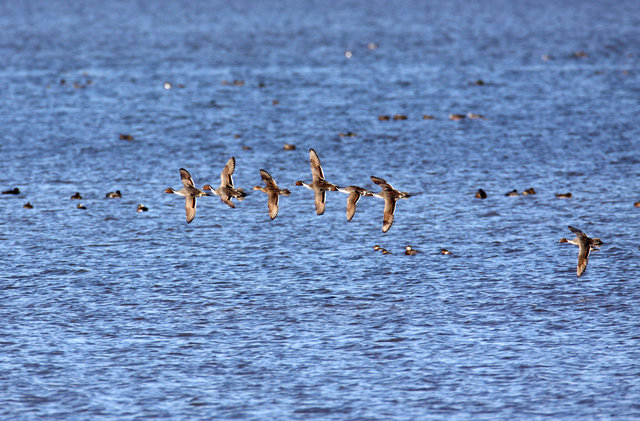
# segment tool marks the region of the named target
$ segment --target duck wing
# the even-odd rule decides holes
[[[191,195],[187,195],[186,197],[185,195],[185,203],[186,217],[187,223],[189,223],[194,219],[196,212],[196,197]]]
[[[583,274],[586,269],[588,262],[588,258],[590,254],[591,248],[587,241],[580,241],[580,245],[577,268],[577,276],[579,277]],[[585,237],[579,237],[581,240]]]
[[[585,234],[581,231],[578,229],[571,226],[568,226],[569,230],[574,233],[579,237],[581,236],[585,236]]]
[[[270,174],[266,171],[262,169],[261,168],[260,172],[262,180],[264,181],[267,187],[271,187],[272,188],[277,189],[277,185],[275,181]]]
[[[277,192],[273,192],[269,194],[268,199],[268,205],[269,215],[271,220],[275,219],[278,213],[279,209],[279,196]]]
[[[356,211],[356,205],[360,199],[361,198],[361,194],[360,193],[356,191],[352,191],[349,195],[347,199],[347,211],[346,209],[347,220],[350,221],[353,217]]]
[[[324,175],[320,160],[317,154],[314,149],[310,149],[309,153],[310,155],[310,162],[313,181],[324,180]]]
[[[322,190],[315,190],[315,205],[317,213],[317,215],[321,215],[324,213],[325,209],[326,195],[326,191]]]
[[[385,233],[389,230],[394,220],[394,214],[396,206],[396,199],[387,197],[385,200],[385,204],[383,222],[382,232]]]
[[[386,180],[373,176],[371,176],[371,180],[376,184],[380,186],[383,190],[395,190],[390,184],[386,182]]]
[[[221,187],[234,187],[233,181],[233,177],[232,176],[234,172],[235,168],[235,158],[232,156],[227,163],[221,173]]]
[[[185,187],[191,187],[195,188],[195,186],[192,178],[190,174],[186,169],[182,168],[180,168],[179,173],[180,171],[181,180],[182,182]]]

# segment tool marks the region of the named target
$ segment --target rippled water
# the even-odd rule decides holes
[[[0,195],[0,250],[4,267],[0,289],[0,416],[4,419],[388,419],[640,418],[640,275],[637,202],[640,198],[640,74],[640,15],[635,2],[492,2],[294,2],[88,2],[38,1],[0,4],[0,75],[2,190],[19,187],[21,195]],[[183,200],[162,190],[180,186],[178,167],[189,168],[198,186],[217,182],[221,169],[231,155],[237,157],[236,184],[247,189],[261,183],[258,168],[266,168],[292,196],[282,197],[279,217],[269,221],[265,195],[256,191],[232,210],[215,198],[201,198],[195,220],[186,225]],[[309,177],[308,148],[317,149],[329,181],[373,188],[370,175],[385,178],[397,188],[420,194],[398,203],[394,227],[381,234],[383,201],[364,197],[352,222],[345,219],[346,195],[329,192],[324,216],[315,216],[312,192],[292,185]],[[582,278],[576,278],[577,247],[557,243],[571,224],[604,241]],[[449,113],[481,113],[486,119],[450,121]],[[505,198],[507,191],[533,187],[537,195]],[[378,115],[406,114],[407,120],[378,121]],[[83,196],[84,211],[69,197],[78,190]],[[123,199],[104,199],[106,191],[122,190]],[[402,254],[408,243],[421,251],[416,257]],[[487,200],[473,199],[478,187],[488,191]],[[388,248],[391,256],[373,252],[374,243]],[[149,206],[149,213],[135,213],[138,202]],[[571,191],[574,198],[561,200],[554,195]],[[283,151],[284,142],[297,145],[296,151]]]

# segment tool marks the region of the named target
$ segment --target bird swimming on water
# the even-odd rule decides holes
[[[282,189],[278,187],[276,182],[268,172],[264,169],[260,169],[260,173],[262,178],[265,183],[265,187],[260,186],[256,186],[252,189],[262,191],[268,195],[268,205],[269,215],[271,220],[275,219],[278,213],[279,209],[279,195],[289,196],[291,192],[287,189]]]
[[[371,175],[371,180],[382,188],[380,192],[372,194],[373,196],[384,199],[385,203],[384,211],[382,232],[385,233],[389,230],[394,220],[394,214],[396,206],[396,202],[401,199],[407,199],[411,195],[408,193],[399,191],[394,188],[383,179]]]
[[[115,192],[110,192],[106,193],[105,198],[121,198],[122,196],[120,190],[116,190]]]
[[[338,187],[335,185],[326,181],[322,167],[318,156],[314,149],[309,149],[310,160],[310,164],[312,175],[312,182],[308,184],[301,181],[296,181],[295,185],[302,186],[315,191],[315,204],[317,215],[321,215],[325,212],[326,191],[337,191]]]
[[[591,238],[589,237],[581,231],[571,226],[568,226],[569,230],[577,235],[576,239],[568,240],[565,237],[559,240],[560,243],[568,243],[580,246],[579,247],[579,251],[577,269],[577,276],[580,277],[584,272],[588,263],[588,259],[591,251],[596,250],[604,243],[598,238]]]
[[[189,223],[194,219],[196,212],[196,197],[209,196],[212,195],[199,189],[195,188],[193,180],[189,172],[185,168],[180,168],[179,173],[180,171],[181,180],[184,186],[182,189],[177,191],[170,187],[163,192],[170,193],[185,197],[186,222]]]
[[[235,198],[240,201],[244,200],[246,193],[241,189],[234,188],[233,175],[235,168],[235,158],[232,156],[228,161],[221,173],[221,183],[219,188],[213,189],[211,185],[207,184],[203,186],[203,190],[208,191],[215,195],[220,197],[221,201],[230,207],[235,209],[235,205],[230,199]]]

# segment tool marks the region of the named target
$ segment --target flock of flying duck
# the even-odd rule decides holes
[[[385,203],[382,232],[387,232],[393,223],[396,204],[398,200],[410,197],[410,193],[398,191],[383,179],[371,175],[372,181],[381,187],[382,191],[375,193],[354,185],[341,187],[326,181],[320,160],[314,149],[309,150],[312,179],[311,183],[296,181],[295,185],[302,186],[314,191],[316,212],[319,216],[325,212],[326,191],[338,191],[348,194],[346,215],[349,222],[356,212],[356,205],[362,196],[372,196],[384,199]],[[195,218],[197,198],[204,196],[219,196],[222,202],[235,209],[232,199],[243,200],[247,194],[241,189],[234,188],[233,175],[235,168],[235,158],[231,157],[222,171],[220,186],[215,189],[208,184],[201,189],[196,188],[190,173],[186,169],[180,168],[180,175],[184,187],[178,191],[170,187],[166,189],[164,193],[170,193],[185,197],[186,220],[188,224]],[[279,206],[279,195],[290,196],[290,190],[279,188],[272,176],[265,170],[261,168],[260,173],[266,186],[256,186],[252,189],[266,192],[269,215],[272,220],[277,217]]]
[[[326,181],[319,157],[313,148],[309,150],[312,182],[296,181],[295,185],[302,186],[314,191],[316,214],[321,215],[325,212],[326,191],[337,191],[348,194],[346,214],[348,222],[352,219],[356,211],[356,206],[362,196],[373,196],[385,200],[382,231],[384,234],[392,227],[397,201],[412,196],[408,193],[396,190],[382,178],[371,176],[371,180],[382,189],[376,193],[354,185],[341,187]],[[243,201],[247,194],[241,189],[235,188],[233,178],[235,167],[235,158],[231,157],[222,171],[220,187],[214,188],[207,183],[202,189],[197,189],[190,174],[186,169],[180,168],[180,176],[184,187],[178,191],[170,187],[164,191],[184,197],[187,224],[194,219],[196,212],[196,201],[199,196],[218,196],[228,207],[235,208],[234,200]],[[604,243],[598,238],[591,238],[577,228],[569,226],[569,230],[577,236],[571,240],[560,238],[559,243],[567,243],[579,246],[577,269],[577,276],[580,277],[586,269],[590,253],[598,250]],[[269,216],[273,221],[278,215],[280,195],[290,196],[290,191],[279,187],[271,175],[264,169],[259,170],[265,186],[256,186],[252,189],[266,193]],[[106,194],[106,198],[122,198],[121,194],[119,190]],[[20,195],[20,190],[16,188],[1,192],[1,194]],[[408,255],[415,255],[419,251],[407,245],[405,252]],[[373,249],[387,255],[392,253],[377,245]],[[481,188],[476,194],[477,198],[487,198],[486,194]],[[70,199],[82,199],[81,193],[75,193]],[[137,211],[142,212],[148,210],[144,205],[140,204]],[[564,198],[571,197],[570,193],[555,195]],[[522,194],[535,194],[534,189],[529,189]],[[440,254],[452,254],[447,249],[441,249]],[[22,207],[33,209],[32,205],[28,203]],[[506,195],[518,195],[515,190]],[[633,205],[640,208],[640,201]],[[77,206],[82,209],[87,209],[82,205]]]
[[[314,191],[316,212],[319,216],[325,212],[326,191],[337,191],[348,194],[346,215],[349,222],[356,212],[356,205],[362,196],[373,196],[385,200],[382,231],[384,234],[392,227],[397,200],[410,198],[409,193],[396,190],[382,178],[371,176],[371,180],[381,188],[380,192],[374,193],[366,189],[352,185],[340,188],[336,185],[326,181],[320,160],[314,149],[309,150],[312,179],[311,183],[296,181],[295,185],[302,186]],[[231,157],[222,171],[220,187],[214,189],[211,185],[207,184],[201,189],[196,188],[190,173],[186,169],[180,168],[180,176],[184,187],[178,191],[170,187],[164,192],[184,196],[187,224],[195,218],[197,198],[205,196],[217,196],[232,209],[236,207],[231,199],[244,200],[246,193],[241,189],[234,188],[233,175],[235,168],[235,158]],[[597,250],[604,243],[598,238],[591,238],[581,231],[569,225],[569,230],[576,234],[576,238],[571,240],[563,238],[558,242],[573,244],[579,246],[577,270],[577,276],[580,277],[584,272],[588,263],[590,252]],[[252,190],[258,190],[267,194],[267,202],[269,214],[272,221],[278,215],[280,195],[290,196],[290,191],[279,187],[271,175],[265,169],[260,169],[261,178],[265,182],[265,186],[255,186]],[[413,255],[419,252],[408,245],[404,254]],[[384,254],[391,254],[387,250],[375,245],[374,250],[380,251]],[[450,254],[448,250],[442,249],[441,254]],[[530,194],[535,194],[532,188]]]

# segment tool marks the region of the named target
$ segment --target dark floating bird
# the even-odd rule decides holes
[[[568,243],[580,246],[579,247],[579,251],[577,269],[577,276],[580,277],[586,269],[590,252],[599,248],[604,243],[598,238],[591,238],[589,237],[581,231],[571,226],[568,226],[569,230],[577,235],[576,239],[568,240],[565,237],[559,240],[560,243]]]
[[[283,145],[283,149],[287,151],[291,151],[296,150],[296,146],[294,144],[290,144],[286,143]]]
[[[106,193],[105,198],[121,198],[122,196],[120,191],[118,190],[114,191],[116,192],[110,192]]]
[[[189,172],[183,168],[179,169],[181,180],[184,186],[182,189],[177,191],[170,187],[163,192],[170,193],[185,197],[186,222],[189,223],[194,219],[196,212],[196,197],[209,196],[210,194],[199,189],[195,188],[193,180]]]
[[[476,191],[475,198],[487,199],[487,194],[484,190],[480,188],[477,192]]]
[[[16,195],[20,194],[20,192],[19,188],[16,187],[10,190],[2,191],[2,194],[9,194]]]
[[[374,245],[373,248],[374,251],[380,251],[383,249],[378,245]]]
[[[86,206],[80,203],[77,205],[77,209],[81,209],[85,210],[87,209]]]
[[[407,245],[405,248],[405,255],[416,255],[418,252],[419,251],[415,249],[411,247],[413,246]]]
[[[232,156],[223,169],[221,173],[221,183],[219,188],[213,189],[211,185],[207,184],[203,186],[203,190],[212,192],[215,195],[220,197],[221,201],[230,207],[235,209],[235,206],[231,199],[235,198],[240,201],[244,200],[246,193],[241,189],[234,188],[233,175],[235,168],[235,158]]]
[[[572,193],[570,192],[566,192],[568,193],[559,193],[555,194],[555,197],[558,198],[570,198],[572,197]]]
[[[28,209],[32,209],[34,208],[32,204],[29,202],[28,202],[22,206],[24,207],[22,208]]]
[[[640,201],[634,203],[634,207],[640,207]]]
[[[312,182],[308,184],[301,181],[296,181],[295,185],[299,186],[303,186],[314,191],[315,193],[315,204],[317,215],[321,215],[325,212],[326,192],[329,191],[337,191],[338,187],[335,185],[326,181],[322,167],[318,156],[314,149],[309,149],[310,160],[310,164],[312,176]]]
[[[440,250],[440,254],[447,255],[449,255],[453,253],[448,250],[443,248],[443,249]]]
[[[358,202],[362,196],[373,196],[373,192],[363,188],[356,186],[345,186],[347,187],[338,188],[338,191],[349,195],[347,199],[347,208],[346,212],[347,220],[350,221],[353,217],[356,211],[356,206]]]
[[[505,194],[505,196],[510,197],[517,197],[519,195],[516,189],[513,190]]]
[[[474,113],[472,112],[468,112],[467,115],[468,118],[471,119],[487,119],[481,114]]]
[[[120,134],[119,137],[120,140],[134,141],[134,137],[132,135],[128,134]]]
[[[435,116],[427,114],[423,114],[422,119],[425,120],[431,120],[435,119]]]
[[[146,212],[148,211],[148,207],[144,206],[143,204],[139,204],[137,207],[136,212]]]
[[[466,118],[466,115],[462,114],[449,114],[449,119],[453,121],[457,121],[462,120]]]
[[[279,195],[289,196],[291,192],[287,189],[282,189],[278,187],[276,182],[268,172],[264,169],[260,169],[261,177],[265,183],[265,187],[260,186],[256,186],[252,189],[262,191],[268,195],[268,205],[269,215],[271,220],[275,219],[278,213],[279,209]]]
[[[77,192],[75,194],[70,197],[70,199],[79,200],[83,199],[83,197],[79,194],[81,193]]]
[[[391,252],[384,248],[382,248],[380,249],[382,254],[392,254]]]
[[[407,199],[411,195],[408,193],[399,191],[394,188],[383,179],[371,175],[371,180],[382,188],[380,192],[372,194],[373,196],[384,199],[385,203],[384,211],[382,232],[385,233],[389,230],[394,220],[394,214],[396,206],[396,202],[401,199]]]
[[[536,190],[535,192],[534,188],[530,188],[523,191],[522,195],[532,195],[536,194]]]

